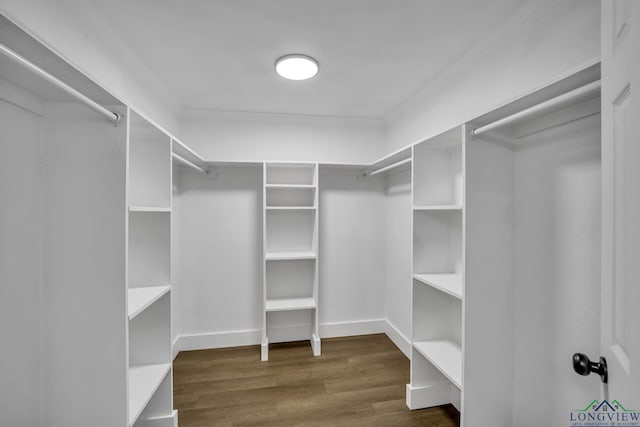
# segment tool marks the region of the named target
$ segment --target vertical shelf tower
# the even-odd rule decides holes
[[[310,320],[309,335],[314,355],[319,356],[321,351],[318,324],[318,163],[263,163],[263,328],[261,352],[261,361],[268,361],[269,327],[270,322],[287,322],[287,312],[309,313]],[[282,336],[278,341],[287,341]]]
[[[128,116],[128,149],[127,198],[128,202],[127,241],[127,298],[128,328],[128,426],[174,426],[177,419],[172,400],[171,315],[171,211],[172,203],[171,180],[171,139],[130,110]]]
[[[412,323],[412,348],[411,383],[407,385],[407,405],[412,409],[427,407],[450,403],[460,409],[463,384],[463,344],[462,317],[464,300],[464,147],[465,125],[413,146],[413,196]]]

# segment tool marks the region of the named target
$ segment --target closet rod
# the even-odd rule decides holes
[[[122,119],[120,115],[109,110],[75,89],[58,79],[33,63],[24,58],[2,44],[0,44],[0,52],[17,63],[23,66],[65,92],[104,116],[110,121],[115,123]]]
[[[411,157],[406,159],[402,160],[382,168],[378,169],[377,169],[366,174],[367,176],[371,176],[390,170],[400,166],[411,162],[412,161]]]
[[[207,174],[207,170],[186,159],[183,157],[175,153],[172,153],[172,157],[184,164],[201,172],[202,173]]]
[[[181,147],[186,151],[195,157],[201,162],[205,162],[204,158],[202,157],[188,146],[179,140],[173,137],[172,136],[172,141],[177,144]]]
[[[538,104],[488,124],[475,129],[472,133],[476,136],[499,127],[501,127],[531,115],[548,109],[560,105],[567,103],[575,99],[581,98],[597,92],[601,86],[601,81],[598,80]]]

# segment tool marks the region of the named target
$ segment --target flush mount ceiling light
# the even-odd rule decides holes
[[[301,54],[290,54],[278,58],[275,63],[275,70],[278,75],[286,79],[293,80],[305,80],[313,77],[319,72],[319,64],[315,59],[309,56]]]

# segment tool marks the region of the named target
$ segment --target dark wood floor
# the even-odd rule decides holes
[[[282,426],[301,425],[334,426],[459,426],[459,414],[452,405],[409,412],[405,404],[405,384],[409,382],[409,361],[383,333],[368,336],[322,339],[322,357],[313,357],[309,341],[270,345],[269,362],[261,362],[259,346],[183,352],[176,357],[174,364],[174,404],[179,413],[180,427],[265,425]]]

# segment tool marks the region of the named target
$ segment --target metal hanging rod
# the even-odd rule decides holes
[[[180,162],[188,166],[201,172],[201,173],[208,174],[207,170],[199,166],[192,162],[177,154],[172,152],[172,157],[179,161]]]
[[[569,102],[576,99],[588,96],[600,90],[601,84],[601,80],[596,81],[588,84],[533,106],[516,113],[475,129],[472,133],[476,136],[489,131],[509,124],[531,115]]]
[[[2,44],[0,44],[0,52],[18,64],[21,65],[31,71],[78,100],[79,101],[85,104],[95,111],[106,117],[110,121],[116,123],[121,119],[120,115],[109,110],[75,89],[65,83],[47,72],[33,63],[19,55],[15,52]]]
[[[365,175],[369,176],[372,176],[395,168],[411,162],[412,160],[411,158],[407,158],[399,161],[392,164],[370,172]]]
[[[195,157],[201,162],[205,163],[205,159],[188,146],[179,140],[174,137],[171,137],[173,142],[177,144],[183,149]]]

